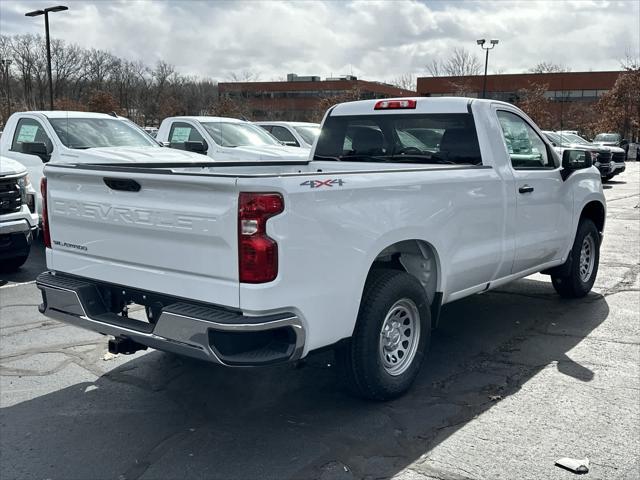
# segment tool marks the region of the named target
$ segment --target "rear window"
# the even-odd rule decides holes
[[[386,115],[329,116],[324,123],[315,152],[315,159],[328,160],[410,163],[432,163],[474,165],[482,164],[481,155],[475,125],[471,114],[384,114]]]

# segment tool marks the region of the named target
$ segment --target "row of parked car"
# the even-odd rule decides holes
[[[72,163],[76,162],[115,163],[155,162],[160,163],[202,162],[202,155],[221,161],[292,161],[307,160],[311,146],[319,134],[319,125],[310,123],[268,122],[257,124],[232,118],[214,117],[174,117],[165,119],[157,132],[145,130],[124,117],[99,113],[60,111],[46,112],[18,112],[9,118],[0,138],[0,270],[16,270],[28,259],[31,242],[41,220],[43,202],[39,187],[45,163]]]
[[[600,172],[602,180],[607,181],[626,170],[625,162],[628,150],[616,145],[620,145],[620,136],[616,134],[601,134],[595,137],[593,142],[590,142],[574,132],[562,131],[555,132],[549,131],[542,131],[560,155],[567,149],[577,149],[591,152],[594,164]]]

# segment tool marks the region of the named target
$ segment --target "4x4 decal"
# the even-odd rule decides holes
[[[343,179],[328,179],[326,180],[308,180],[300,184],[302,186],[308,186],[311,188],[332,187],[335,185],[341,186],[345,183]]]

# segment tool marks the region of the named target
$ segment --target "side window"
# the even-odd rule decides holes
[[[508,152],[514,169],[526,169],[555,168],[555,164],[553,159],[549,154],[544,142],[535,131],[524,119],[513,113],[505,111],[498,111],[497,114],[503,133],[506,146]]]
[[[206,149],[206,143],[202,135],[198,132],[194,126],[184,122],[173,122],[170,129],[169,136],[170,147],[178,149],[185,150],[185,142],[190,141],[199,142],[203,142]]]
[[[53,148],[52,142],[47,135],[42,125],[36,120],[29,118],[23,118],[18,121],[11,148],[12,151],[23,153],[23,143],[43,143],[47,146],[47,151],[51,152]]]
[[[267,131],[267,132],[272,133],[273,126],[271,125],[260,125],[260,127]]]
[[[274,126],[270,133],[274,136],[279,140],[287,145],[299,147],[299,142],[295,138],[291,132],[285,128],[281,126]]]

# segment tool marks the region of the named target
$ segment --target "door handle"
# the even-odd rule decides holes
[[[526,193],[530,193],[534,191],[534,187],[524,184],[523,186],[519,187],[519,193],[523,194]]]
[[[136,181],[132,179],[112,178],[105,177],[103,180],[106,185],[113,190],[125,191],[136,192],[140,191],[141,185]]]

